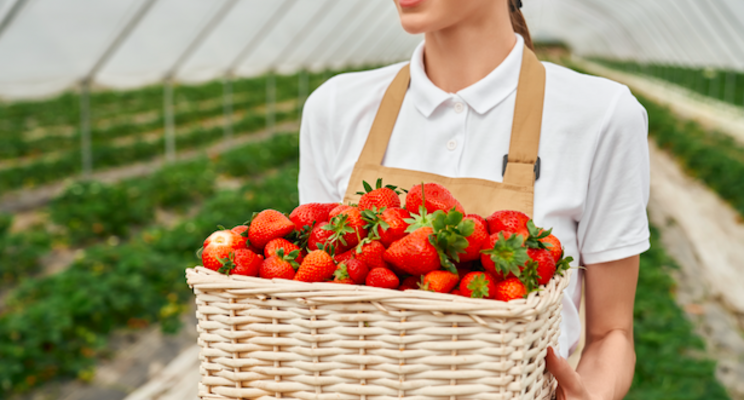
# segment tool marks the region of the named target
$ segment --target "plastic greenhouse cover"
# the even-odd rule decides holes
[[[53,0],[0,0],[0,97],[8,99],[51,95],[75,87],[88,77],[95,87],[130,88],[156,83],[168,78],[181,82],[201,82],[226,75],[253,76],[271,70],[286,74],[304,68],[313,70],[354,65],[379,65],[407,59],[421,37],[406,34],[400,27],[392,0]],[[577,54],[635,61],[744,70],[744,0],[524,0],[524,11],[535,40],[561,40]]]

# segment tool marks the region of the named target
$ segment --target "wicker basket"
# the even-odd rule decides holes
[[[544,370],[546,347],[558,343],[562,291],[568,284],[570,273],[552,280],[543,291],[530,293],[527,299],[502,302],[411,290],[405,292],[361,286],[262,279],[242,276],[226,276],[201,267],[187,270],[187,279],[196,296],[202,380],[198,388],[201,399],[344,399],[353,400],[414,399],[419,400],[470,399],[546,399],[552,396],[553,377]]]

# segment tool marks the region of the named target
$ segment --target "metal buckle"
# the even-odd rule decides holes
[[[538,180],[540,175],[540,169],[541,161],[540,157],[538,157],[534,166],[533,170],[535,174],[535,180]],[[506,169],[508,162],[508,154],[505,154],[503,158],[502,165],[502,178],[505,174]]]

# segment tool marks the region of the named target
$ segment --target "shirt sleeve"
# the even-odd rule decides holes
[[[582,265],[587,265],[618,260],[642,253],[650,247],[648,220],[646,210],[649,197],[650,173],[648,144],[647,140],[648,128],[647,114],[645,110],[624,85],[608,110],[597,141],[589,182],[585,207],[578,223],[578,238]]]
[[[334,107],[334,100],[332,94],[333,78],[322,85],[309,96],[304,106],[300,130],[300,146],[298,187],[300,204],[315,202],[336,202],[341,201],[338,191],[331,179],[335,158],[335,150],[331,124],[333,120],[332,111]]]

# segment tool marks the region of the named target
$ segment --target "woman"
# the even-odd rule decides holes
[[[583,75],[549,63],[539,63],[529,50],[533,44],[516,0],[395,0],[403,28],[410,33],[424,33],[425,39],[414,52],[411,61],[374,70],[336,76],[317,89],[307,101],[301,128],[299,191],[301,203],[343,200],[350,181],[382,171],[418,171],[456,178],[478,178],[484,189],[500,193],[514,181],[529,189],[529,199],[519,203],[529,210],[539,226],[552,226],[565,251],[587,269],[575,275],[565,293],[559,352],[548,351],[547,367],[559,382],[558,399],[620,399],[629,391],[636,359],[633,346],[633,306],[640,254],[650,246],[645,206],[648,200],[649,173],[646,113],[625,86],[600,78]],[[578,313],[583,278],[585,286],[586,316],[586,342],[578,368],[574,372],[565,359],[576,346],[582,329]]]

